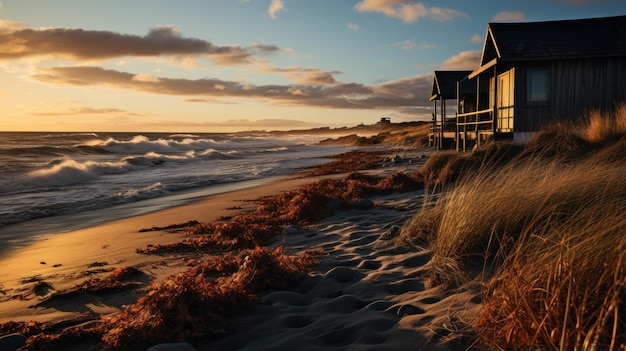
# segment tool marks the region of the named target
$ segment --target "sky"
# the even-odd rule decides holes
[[[252,130],[277,130],[351,126],[376,123],[383,115],[395,122],[431,120],[432,104],[429,100],[434,70],[477,69],[488,22],[526,22],[626,15],[626,0],[443,0],[427,2],[408,0],[180,0],[0,0],[0,131],[31,131],[224,132]]]

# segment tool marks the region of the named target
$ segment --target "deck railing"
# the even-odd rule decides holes
[[[473,126],[477,127],[481,126],[482,128],[477,129],[487,129],[484,125],[493,124],[493,108],[473,112],[463,113],[457,115],[457,127],[464,127]]]
[[[468,146],[468,142],[471,142],[470,146],[474,144],[481,145],[481,139],[486,140],[493,133],[494,119],[494,110],[492,109],[479,110],[481,111],[458,114],[457,119],[456,131],[457,135],[457,151],[466,151]]]

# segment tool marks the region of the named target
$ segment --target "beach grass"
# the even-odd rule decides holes
[[[626,178],[624,174],[624,150],[626,109],[622,107],[613,114],[604,117],[594,111],[584,123],[555,125],[540,133],[524,147],[491,146],[468,155],[445,154],[426,165],[427,180],[445,190],[430,206],[426,206],[402,228],[398,243],[431,248],[431,281],[436,284],[460,285],[478,276],[484,286],[483,309],[475,324],[478,340],[494,349],[511,349],[598,350],[623,348],[626,343],[626,304],[621,300],[626,294],[625,238],[626,230]]]

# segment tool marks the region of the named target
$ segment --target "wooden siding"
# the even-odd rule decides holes
[[[619,103],[626,103],[626,57],[615,57],[613,58],[572,59],[549,61],[521,61],[516,63],[515,120],[515,132],[530,132],[538,130],[551,121],[582,118],[588,112],[594,110],[609,111],[615,108]],[[528,70],[534,68],[548,68],[548,102],[530,103],[527,98],[527,76]]]

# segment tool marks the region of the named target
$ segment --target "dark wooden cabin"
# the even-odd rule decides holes
[[[429,146],[439,149],[447,149],[455,147],[456,133],[456,112],[457,83],[469,75],[473,71],[435,71],[432,86],[430,101],[433,101],[433,106],[432,123],[429,136]],[[468,84],[463,84],[461,93],[465,95],[473,94],[473,87]],[[454,105],[452,111],[448,112],[447,100],[454,100]]]
[[[457,140],[457,149],[463,150],[485,140],[508,137],[516,141],[523,141],[551,121],[581,118],[592,110],[609,111],[626,102],[626,16],[540,22],[516,23],[489,23],[486,35],[479,68],[469,74],[465,80],[470,80],[476,92],[487,86],[489,92],[485,98],[479,97],[470,107],[459,95],[458,104],[457,125],[459,129]]]

